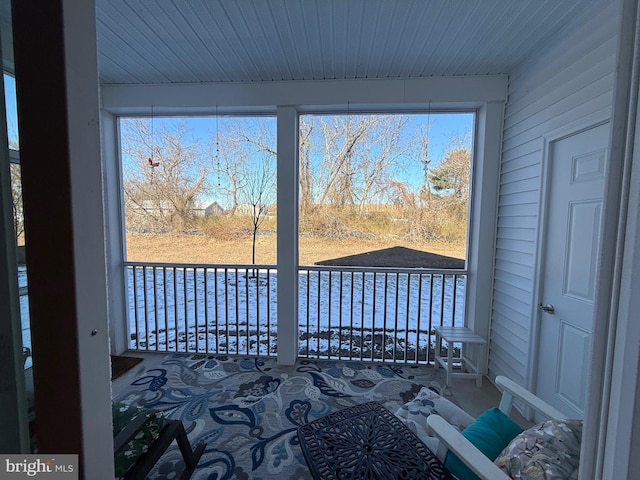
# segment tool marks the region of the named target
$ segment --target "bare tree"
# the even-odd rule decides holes
[[[264,154],[274,160],[277,156],[273,128],[261,119],[252,118],[250,123],[238,121],[226,122],[222,125],[217,124],[216,129],[212,134],[209,146],[209,153],[212,163],[212,170],[218,181],[217,188],[227,196],[231,204],[231,215],[235,212],[238,206],[241,192],[247,185],[247,177],[251,175],[252,159],[257,155]]]
[[[313,117],[302,116],[299,120],[299,194],[300,214],[302,215],[311,212],[314,202],[314,177],[313,166],[311,165],[312,141],[312,137],[314,130],[314,124]]]
[[[366,204],[371,203],[388,189],[392,181],[392,172],[400,168],[411,149],[411,145],[403,142],[401,133],[407,122],[407,118],[403,116],[385,116],[377,116],[376,122],[372,123],[367,133],[366,141],[359,150],[355,163],[358,174],[359,187],[357,197],[359,210],[363,211]]]
[[[209,152],[212,163],[212,168],[214,175],[214,183],[217,176],[217,186],[215,186],[229,201],[231,205],[229,209],[232,215],[235,213],[240,201],[239,196],[244,184],[247,159],[249,154],[242,148],[242,144],[237,137],[223,133],[218,135],[210,141]]]
[[[401,134],[402,128],[406,125],[407,117],[402,115],[345,115],[325,117],[302,117],[300,124],[300,200],[303,210],[312,205],[357,206],[361,211],[363,206],[374,201],[388,188],[392,173],[408,155],[411,147]]]
[[[254,118],[247,121],[235,120],[216,123],[216,130],[212,133],[209,149],[214,176],[218,177],[218,189],[226,194],[231,204],[230,215],[246,216],[250,219],[252,232],[252,263],[256,264],[256,248],[258,231],[275,203],[276,179],[276,162],[277,156],[272,119],[260,119]]]
[[[252,263],[256,264],[256,248],[257,234],[260,227],[275,202],[275,194],[276,174],[271,155],[263,154],[261,158],[253,165],[250,171],[245,178],[245,183],[240,193],[244,205],[248,207],[246,213],[250,216],[252,225]]]
[[[198,143],[188,141],[186,128],[181,124],[158,127],[152,135],[151,119],[128,119],[123,122],[123,152],[125,159],[123,171],[124,177],[125,213],[128,225],[143,229],[183,231],[192,228],[195,217],[194,209],[197,198],[205,191],[207,170],[205,166],[205,158]]]
[[[10,163],[10,179],[12,195],[12,205],[14,224],[14,229],[17,245],[19,242],[24,233],[24,214],[22,198],[22,190],[20,165],[15,163]]]
[[[16,244],[19,244],[24,234],[24,214],[22,196],[21,165],[10,160],[10,181],[12,197],[12,207],[14,223],[14,231],[16,239]],[[8,146],[10,151],[11,158],[17,152],[19,152],[19,144],[15,129],[8,140]]]

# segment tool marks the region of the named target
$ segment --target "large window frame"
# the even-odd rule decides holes
[[[26,304],[26,296],[22,299],[18,281],[17,262],[17,246],[15,230],[15,215],[13,205],[13,190],[11,186],[11,170],[15,167],[20,168],[20,159],[18,150],[10,150],[7,135],[7,127],[9,120],[17,122],[17,115],[10,119],[6,106],[7,102],[5,94],[5,80],[2,84],[2,108],[5,114],[0,130],[3,146],[1,156],[0,189],[2,193],[0,201],[0,257],[0,315],[3,319],[0,334],[2,341],[8,347],[3,349],[2,360],[6,375],[3,381],[9,394],[4,396],[1,406],[9,421],[3,422],[2,434],[0,434],[0,446],[29,453],[29,435],[27,424],[28,397],[26,376],[22,370],[31,366],[31,358],[24,356],[25,343],[30,347],[30,338],[25,342],[22,317],[26,313],[21,311],[21,303]],[[4,71],[4,81],[7,76],[13,77],[9,72]],[[30,330],[25,332],[30,335]],[[12,389],[15,395],[11,395]]]
[[[249,85],[212,84],[208,85],[126,86],[104,86],[102,90],[103,100],[102,123],[104,137],[113,139],[110,145],[104,145],[105,179],[107,198],[107,226],[112,288],[119,291],[109,293],[112,304],[112,348],[116,354],[124,348],[125,332],[117,324],[122,324],[125,286],[121,267],[124,260],[122,219],[122,203],[114,200],[119,198],[119,172],[117,122],[118,115],[150,115],[152,110],[157,115],[242,114],[277,114],[278,191],[278,361],[283,364],[294,364],[297,354],[298,190],[298,114],[305,113],[425,112],[431,110],[454,111],[474,111],[476,115],[474,157],[469,218],[467,326],[488,339],[497,196],[503,108],[506,100],[506,76],[488,77],[433,79],[327,81],[274,82]],[[478,362],[486,372],[486,358]],[[209,106],[202,106],[204,98]]]

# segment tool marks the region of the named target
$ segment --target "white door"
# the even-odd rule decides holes
[[[602,219],[609,123],[551,142],[548,157],[550,173],[547,192],[540,298],[539,297],[540,332],[538,353],[537,394],[571,418],[583,418],[587,391],[594,313],[595,282]]]

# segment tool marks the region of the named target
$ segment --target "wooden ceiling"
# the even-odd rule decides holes
[[[329,0],[97,0],[97,32],[100,79],[103,84],[149,84],[223,82],[254,82],[315,79],[398,78],[438,76],[506,74],[537,50],[546,48],[556,35],[596,9],[605,7],[607,0]]]

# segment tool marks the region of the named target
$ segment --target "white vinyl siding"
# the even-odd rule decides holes
[[[508,96],[505,112],[502,159],[500,176],[492,312],[492,325],[489,360],[490,376],[506,375],[522,385],[530,382],[528,364],[536,360],[530,354],[533,331],[534,281],[537,245],[544,135],[582,118],[612,108],[617,34],[620,20],[618,2],[603,2],[601,10],[590,19],[582,19],[548,44],[548,48],[538,53],[516,68],[510,76]]]

